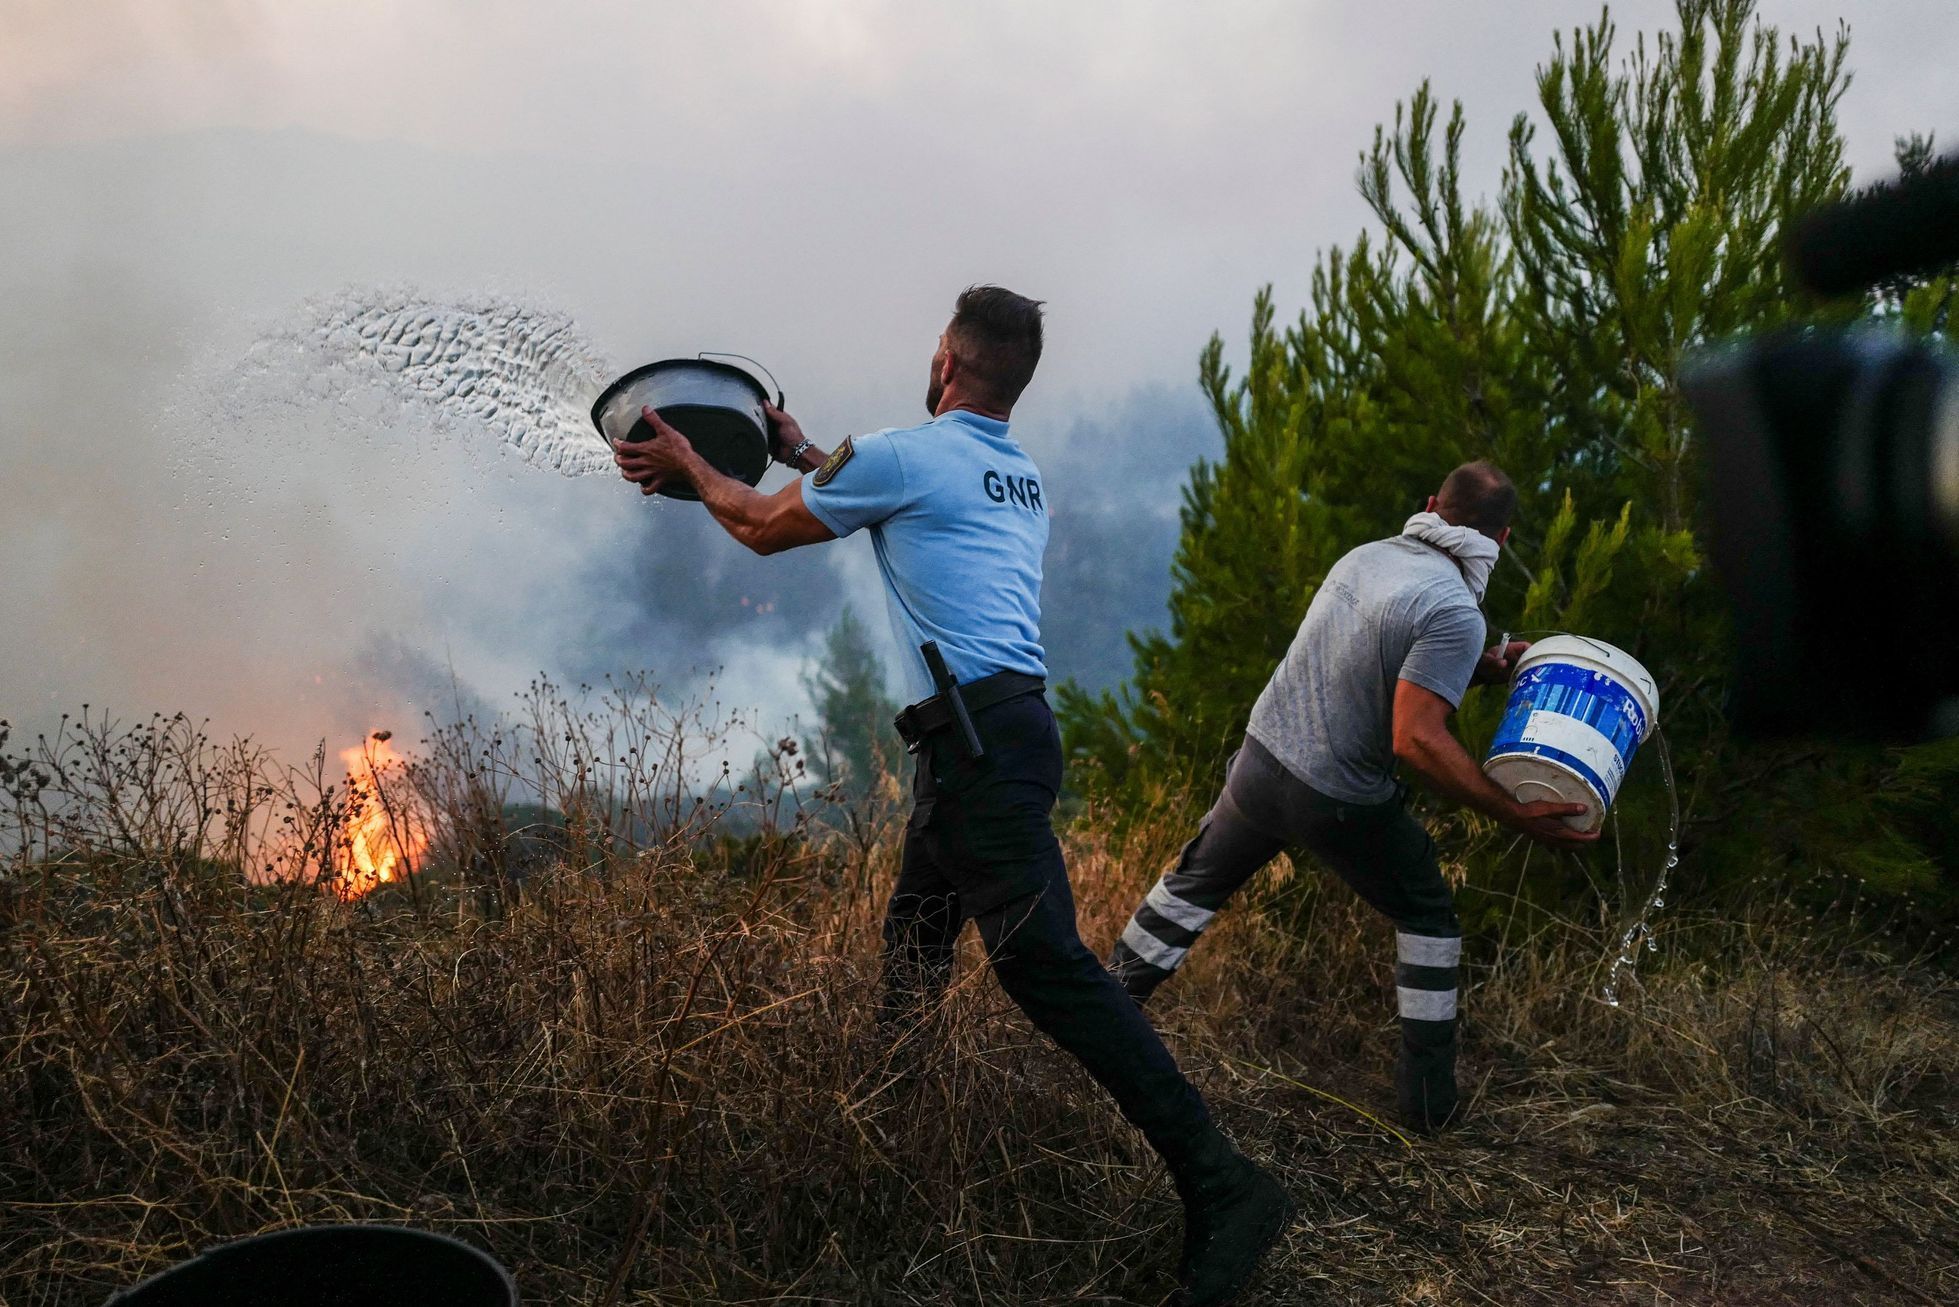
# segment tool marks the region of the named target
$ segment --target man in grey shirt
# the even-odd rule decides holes
[[[1585,812],[1584,805],[1517,801],[1487,778],[1446,725],[1471,683],[1503,681],[1526,643],[1483,651],[1486,627],[1479,605],[1518,500],[1512,483],[1494,464],[1473,461],[1455,469],[1398,536],[1360,546],[1339,560],[1324,579],[1284,660],[1258,699],[1223,790],[1173,870],[1162,877],[1134,913],[1109,963],[1139,1004],[1182,963],[1192,944],[1233,892],[1283,849],[1303,850],[1325,863],[1397,928],[1397,1003],[1403,1032],[1396,1081],[1400,1110],[1411,1127],[1427,1132],[1449,1123],[1459,1107],[1455,1081],[1457,981],[1462,931],[1427,831],[1408,814],[1394,768],[1400,762],[1441,792],[1554,847],[1574,847],[1598,838],[1566,827],[1561,818]]]

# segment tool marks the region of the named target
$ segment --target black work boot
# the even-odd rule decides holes
[[[1402,1044],[1395,1077],[1399,1111],[1405,1125],[1425,1136],[1444,1129],[1460,1118],[1460,1103],[1455,1077],[1457,1046],[1457,1021],[1428,1021],[1403,1018],[1402,1023]]]
[[[1294,1206],[1278,1181],[1214,1132],[1174,1170],[1176,1185],[1184,1204],[1185,1227],[1184,1251],[1179,1263],[1180,1307],[1219,1307],[1232,1301],[1250,1280],[1261,1259],[1276,1244],[1291,1220]]]

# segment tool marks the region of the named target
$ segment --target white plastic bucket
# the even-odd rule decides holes
[[[1583,831],[1598,830],[1618,791],[1634,753],[1658,725],[1659,697],[1657,684],[1638,661],[1616,647],[1585,637],[1560,634],[1535,642],[1517,665],[1508,704],[1483,765],[1483,772],[1520,802],[1545,801],[1585,804],[1586,813],[1563,818],[1568,826]]]

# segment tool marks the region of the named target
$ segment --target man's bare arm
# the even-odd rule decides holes
[[[1584,805],[1547,802],[1520,803],[1487,777],[1446,725],[1453,708],[1447,699],[1410,681],[1398,680],[1393,705],[1393,745],[1395,756],[1436,790],[1547,845],[1576,848],[1597,841],[1597,832],[1585,833],[1568,828],[1559,818],[1584,812]]]
[[[737,541],[762,556],[794,548],[836,539],[835,533],[812,514],[802,499],[800,480],[766,495],[703,464],[692,481],[709,513]]]
[[[694,487],[711,516],[737,541],[760,555],[836,539],[835,533],[812,514],[803,501],[799,482],[793,482],[772,494],[763,493],[711,467],[682,435],[648,409],[644,415],[657,434],[648,441],[615,443],[615,460],[624,478],[640,485],[643,494],[651,494],[668,481],[683,481]]]

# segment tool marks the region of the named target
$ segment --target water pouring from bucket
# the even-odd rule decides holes
[[[364,430],[394,421],[393,403],[418,413],[438,429],[484,433],[532,463],[574,476],[615,473],[613,442],[655,438],[640,412],[650,406],[716,469],[754,486],[769,467],[772,433],[764,403],[783,408],[783,394],[767,368],[744,355],[712,351],[650,363],[602,385],[611,370],[568,316],[496,297],[476,296],[453,302],[402,291],[354,289],[310,302],[254,345],[211,397],[217,416],[234,425],[276,405],[299,405]],[[698,499],[691,486],[676,481],[658,492],[676,499]]]
[[[610,447],[594,437],[586,415],[591,398],[612,370],[569,316],[494,295],[431,299],[404,289],[354,288],[304,303],[285,321],[272,324],[205,398],[224,427],[257,426],[282,408],[297,407],[311,420],[327,420],[362,434],[410,419],[470,440],[486,437],[535,466],[574,476],[614,473]]]
[[[1658,684],[1638,661],[1616,647],[1584,636],[1556,635],[1536,642],[1517,664],[1508,704],[1483,765],[1483,772],[1520,802],[1551,801],[1585,805],[1585,812],[1562,819],[1574,829],[1596,832],[1604,822],[1637,749],[1659,726]]]
[[[1548,800],[1585,805],[1585,812],[1564,818],[1568,825],[1587,832],[1599,829],[1611,809],[1637,749],[1660,731],[1658,683],[1636,659],[1614,646],[1586,637],[1560,633],[1535,642],[1518,664],[1512,680],[1510,699],[1482,767],[1486,774],[1520,801]],[[1678,864],[1679,811],[1671,763],[1663,737],[1657,741],[1671,815],[1665,862],[1639,907],[1624,919],[1602,995],[1608,1005],[1619,1006],[1625,982],[1635,976],[1639,952],[1656,948],[1652,921],[1664,904],[1670,875]]]

